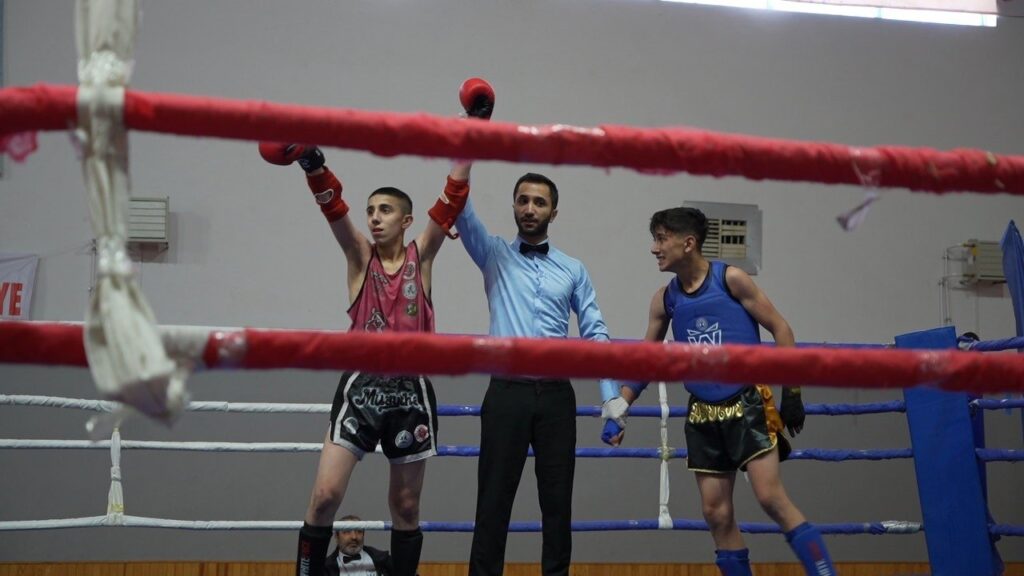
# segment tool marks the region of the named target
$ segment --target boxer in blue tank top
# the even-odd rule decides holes
[[[685,426],[689,469],[694,470],[702,503],[702,510],[716,546],[716,563],[723,576],[747,576],[751,574],[747,549],[734,516],[733,493],[737,469],[746,471],[755,496],[764,510],[784,530],[786,538],[808,575],[825,576],[836,574],[819,530],[810,524],[787,496],[780,478],[780,463],[790,451],[782,432],[785,425],[792,437],[803,428],[804,412],[799,389],[783,389],[780,418],[767,386],[723,384],[702,381],[685,383],[690,394],[688,419]],[[721,262],[707,260],[700,251],[707,234],[707,219],[699,209],[675,208],[654,213],[649,227],[653,238],[651,253],[656,257],[660,271],[674,274],[668,284],[653,295],[645,341],[662,342],[671,326],[676,342],[700,345],[760,344],[760,326],[772,334],[777,346],[796,345],[791,327],[746,272]],[[607,393],[602,412],[607,421],[602,439],[615,446],[622,442],[628,409],[647,384],[632,383],[622,386],[617,395]]]

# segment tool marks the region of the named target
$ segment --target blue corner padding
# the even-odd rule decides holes
[[[987,507],[975,452],[974,432],[968,405],[968,395],[920,386],[905,390],[907,418],[910,429],[918,487],[932,576],[995,575],[994,548],[989,535]],[[956,348],[956,330],[951,326],[896,336],[896,348],[931,349]]]
[[[1016,326],[1016,333],[1018,337],[1024,336],[1024,241],[1014,221],[1010,220],[1001,242],[1001,247],[1003,255],[1003,268],[1009,292],[1011,296]],[[1021,413],[1022,425],[1022,435],[1024,435],[1024,409]],[[1022,348],[1019,352],[1024,352]]]
[[[1001,242],[1003,257],[1003,269],[1013,304],[1014,314],[1016,322],[1016,336],[1024,336],[1024,243],[1014,221],[1010,220]]]

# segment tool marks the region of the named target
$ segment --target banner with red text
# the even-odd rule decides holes
[[[0,319],[30,320],[30,309],[36,271],[39,259],[37,255],[25,254],[0,253]]]

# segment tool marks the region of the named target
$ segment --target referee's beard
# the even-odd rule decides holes
[[[550,216],[549,218],[542,220],[534,218],[516,218],[516,222],[518,230],[518,235],[523,239],[533,243],[542,241],[546,239],[548,235],[548,228],[551,220]]]

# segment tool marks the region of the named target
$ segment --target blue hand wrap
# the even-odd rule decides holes
[[[611,439],[613,438],[622,432],[622,428],[613,420],[605,420],[605,421],[601,436],[602,441],[611,446]]]

